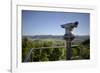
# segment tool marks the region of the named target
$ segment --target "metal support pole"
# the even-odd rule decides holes
[[[71,54],[72,56],[71,49],[71,42],[70,41],[66,41],[66,60],[71,60]]]

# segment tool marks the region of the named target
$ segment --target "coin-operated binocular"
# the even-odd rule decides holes
[[[71,60],[71,54],[72,56],[71,51],[72,53],[71,46],[72,39],[73,41],[75,37],[71,32],[72,30],[78,26],[78,22],[77,21],[73,23],[67,23],[60,26],[65,29],[64,39],[66,40],[66,50],[67,48],[66,53],[66,58],[67,60]]]

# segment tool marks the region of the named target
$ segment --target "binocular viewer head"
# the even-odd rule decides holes
[[[69,23],[61,25],[61,27],[67,29],[71,29],[78,26],[79,22],[77,21],[73,23]]]

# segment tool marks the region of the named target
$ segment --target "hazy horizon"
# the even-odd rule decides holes
[[[22,36],[48,36],[48,35],[22,35]],[[90,36],[90,35],[75,35],[75,36]],[[51,36],[64,36],[64,35],[51,35]],[[50,34],[49,34],[50,35]]]

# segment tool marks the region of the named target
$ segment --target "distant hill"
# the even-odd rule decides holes
[[[38,35],[32,36],[33,35],[29,36],[22,36],[24,39],[25,37],[33,40],[40,39],[57,39],[55,40],[59,39],[57,40],[63,40],[63,35]],[[73,40],[74,42],[77,41],[82,41],[88,39],[89,39],[89,35],[80,36],[79,35],[75,36],[75,39]]]
[[[57,36],[59,35],[37,35],[33,36],[22,36],[25,37],[33,39],[63,39],[63,36],[61,35]]]

